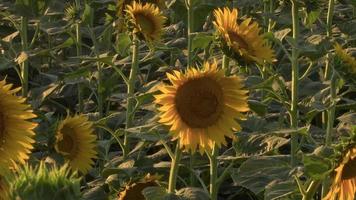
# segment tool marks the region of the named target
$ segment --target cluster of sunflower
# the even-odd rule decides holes
[[[14,195],[15,187],[15,183],[21,179],[21,175],[26,171],[23,167],[30,156],[31,151],[35,142],[34,137],[37,123],[29,121],[36,117],[33,111],[27,103],[25,98],[16,96],[16,94],[21,88],[12,89],[12,84],[6,84],[5,79],[0,82],[0,146],[2,158],[0,161],[0,192],[0,199],[7,199],[7,195]],[[63,155],[66,161],[69,165],[72,171],[79,171],[85,175],[94,163],[93,161],[96,157],[95,143],[96,137],[93,133],[94,131],[92,124],[85,115],[77,115],[73,117],[67,117],[64,121],[60,122],[56,132],[56,141],[55,148],[59,154]],[[42,165],[37,171],[39,173],[31,173],[32,176],[23,176],[29,178],[24,184],[29,184],[31,178],[35,178],[44,172],[49,177],[52,172],[44,170]],[[11,177],[15,174],[14,183],[11,182]],[[62,173],[64,179],[69,173]],[[62,186],[67,188],[67,185]]]
[[[178,148],[193,153],[198,151],[202,154],[213,150],[227,144],[226,138],[235,138],[237,133],[242,129],[238,121],[246,119],[246,114],[249,110],[248,99],[249,92],[244,85],[244,77],[237,75],[226,76],[226,68],[219,67],[219,61],[215,60],[211,62],[206,62],[199,66],[189,66],[183,71],[175,70],[166,74],[169,84],[162,83],[158,86],[159,94],[154,95],[159,113],[159,122],[169,127],[169,131],[173,139],[177,141]],[[21,88],[14,89],[3,80],[0,84],[0,149],[2,157],[0,161],[0,194],[5,194],[4,190],[11,190],[12,186],[21,184],[4,183],[8,174],[15,173],[29,158],[34,143],[35,129],[37,125],[33,120],[36,116],[24,98],[17,97],[16,94]],[[271,46],[261,33],[261,27],[249,17],[238,24],[238,9],[220,8],[214,11],[215,19],[213,23],[223,52],[227,56],[239,62],[255,63],[259,65],[274,63],[275,54]],[[55,151],[63,156],[71,169],[85,175],[92,168],[97,157],[96,146],[96,137],[93,124],[85,115],[80,114],[72,116],[68,116],[57,125],[55,137]],[[135,1],[118,0],[118,15],[125,11],[128,19],[128,30],[140,40],[150,43],[159,42],[163,33],[164,24],[166,19],[163,15],[161,10],[165,4],[160,1],[149,1],[153,3],[139,3]],[[356,166],[356,145],[348,145],[342,151],[330,191],[324,199],[341,199],[352,200],[356,191],[356,175],[353,170]],[[144,179],[126,186],[125,190],[119,194],[119,199],[143,199],[141,191],[147,187],[158,186],[157,178],[148,175]],[[349,73],[356,74],[356,61],[337,45],[334,50],[339,59],[338,62],[348,66]],[[70,172],[66,169],[54,169],[61,171],[60,176],[67,176],[71,180],[78,182],[73,176],[68,176]],[[50,173],[42,163],[37,171],[41,173],[41,178]],[[24,173],[32,174],[32,178],[38,175],[31,168],[25,168]],[[17,178],[23,180],[26,175],[18,173]]]

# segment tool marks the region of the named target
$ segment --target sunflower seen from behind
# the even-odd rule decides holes
[[[170,126],[170,131],[174,139],[178,139],[181,146],[188,150],[196,151],[197,148],[202,154],[206,150],[211,150],[215,143],[219,147],[226,142],[225,137],[234,138],[234,131],[238,131],[242,129],[236,119],[245,119],[243,112],[250,111],[247,103],[248,95],[248,90],[245,90],[243,81],[241,77],[235,76],[226,77],[224,70],[218,68],[216,61],[213,64],[205,63],[203,69],[189,68],[185,73],[177,71],[173,71],[173,73],[166,73],[171,84],[167,85],[163,85],[158,88],[163,93],[155,96],[155,102],[161,106],[157,109],[160,111],[160,122],[166,125]]]
[[[129,22],[133,29],[133,33],[137,35],[140,39],[149,42],[158,42],[160,39],[163,32],[164,22],[165,24],[166,17],[164,17],[160,10],[156,5],[149,3],[142,4],[135,1],[131,4],[126,6],[126,10],[125,10],[128,15]]]
[[[66,118],[59,124],[57,129],[56,136],[55,148],[58,153],[64,156],[64,157],[69,164],[71,168],[85,174],[91,169],[94,164],[93,158],[94,159],[97,157],[96,146],[96,135],[94,134],[93,123],[89,121],[87,117],[83,115],[74,115],[76,116]]]
[[[335,65],[334,63],[335,68],[340,75],[346,80],[350,83],[355,84],[356,86],[356,58],[354,57],[344,49],[342,47],[340,44],[336,44],[334,47],[335,51],[335,59],[334,57]]]
[[[25,99],[14,95],[22,88],[11,89],[13,84],[6,84],[5,80],[0,81],[0,82],[0,153],[1,157],[0,162],[0,175],[4,175],[10,168],[15,169],[18,164],[23,164],[28,159],[32,149],[34,141],[33,137],[35,134],[33,130],[38,124],[28,121],[29,120],[36,117],[29,105],[25,103]]]
[[[341,161],[335,170],[335,175],[334,175],[332,184],[328,193],[323,199],[324,200],[354,200],[355,196],[356,188],[356,147],[353,147],[346,151],[346,152],[341,160]]]
[[[237,23],[238,17],[238,9],[233,9],[225,8],[221,9],[219,8],[214,11],[215,19],[213,23],[217,31],[220,40],[222,44],[222,48],[225,54],[232,57],[242,58],[245,62],[255,62],[262,65],[265,61],[271,64],[275,59],[274,51],[272,50],[270,46],[260,33],[261,31],[257,22],[252,22],[251,18],[246,19],[239,24]]]

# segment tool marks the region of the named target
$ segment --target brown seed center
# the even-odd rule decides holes
[[[75,141],[74,134],[75,134],[73,128],[67,126],[63,126],[61,130],[59,131],[64,135],[62,136],[64,137],[57,141],[57,145],[58,151],[59,151],[69,157],[72,158],[76,155],[78,149],[77,148],[76,139]]]
[[[136,18],[136,22],[137,20],[138,25],[144,33],[151,34],[153,33],[155,29],[155,25],[151,18],[150,17],[146,15],[140,13],[135,16]]]
[[[205,128],[215,123],[219,118],[222,111],[222,101],[223,95],[221,86],[214,80],[210,78],[205,77],[188,81],[184,84],[177,90],[177,94],[175,100],[177,111],[182,119],[186,124],[192,128]]]
[[[247,50],[248,50],[249,46],[248,44],[240,35],[233,31],[229,31],[228,34],[230,38],[233,43],[237,43],[240,49],[241,48]]]
[[[350,179],[356,177],[356,158],[352,159],[351,161],[351,159],[346,163],[342,171],[342,178],[343,180]]]

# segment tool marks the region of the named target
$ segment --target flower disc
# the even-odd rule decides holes
[[[343,158],[342,162],[339,165],[335,170],[336,174],[335,176],[329,192],[323,199],[324,200],[354,200],[356,191],[356,173],[355,169],[356,165],[356,148],[352,148],[347,152]]]
[[[260,33],[261,30],[256,22],[251,23],[251,18],[246,19],[240,24],[237,23],[238,15],[238,10],[236,9],[231,10],[228,8],[220,9],[220,8],[214,11],[215,19],[214,24],[217,30],[219,36],[223,42],[224,45],[228,55],[236,55],[243,58],[244,60],[249,62],[254,61],[261,65],[265,61],[269,63],[273,62],[275,59],[274,51],[272,50],[270,46]]]
[[[89,171],[94,163],[93,161],[96,157],[96,146],[95,142],[96,140],[96,136],[92,127],[92,124],[85,115],[77,115],[73,117],[68,117],[60,123],[57,131],[55,148],[57,152],[61,154],[66,158],[70,165],[73,170],[77,170],[85,174]]]
[[[25,104],[25,99],[15,96],[15,93],[21,89],[19,88],[15,89],[11,89],[12,85],[10,84],[6,84],[5,80],[2,81],[0,81],[0,152],[1,156],[0,163],[0,175],[3,174],[11,168],[16,168],[18,163],[23,164],[28,159],[31,152],[33,148],[32,144],[35,142],[32,138],[35,134],[33,130],[38,124],[27,121],[37,116],[33,113],[29,105]]]
[[[234,133],[233,128],[238,131],[242,128],[234,119],[245,119],[242,113],[249,110],[247,102],[248,95],[248,91],[243,89],[243,82],[241,78],[236,76],[226,77],[224,70],[218,70],[216,61],[213,64],[205,63],[202,70],[191,68],[184,73],[176,71],[172,74],[166,74],[172,85],[164,85],[160,87],[161,94],[155,96],[155,103],[163,105],[157,109],[161,112],[160,117],[160,122],[169,126],[174,139],[179,139],[180,145],[194,152],[197,148],[202,152],[206,149],[211,150],[215,143],[219,146],[226,143],[225,136],[230,138],[234,137]]]
[[[140,38],[150,42],[154,42],[159,40],[162,34],[163,30],[163,25],[166,19],[162,14],[158,7],[153,4],[148,3],[144,4],[134,2],[130,5],[128,5],[126,11],[129,16],[129,20],[134,28],[134,33],[137,33]]]

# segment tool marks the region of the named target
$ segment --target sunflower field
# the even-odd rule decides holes
[[[0,0],[0,200],[313,200],[355,200],[356,188],[356,0]]]

